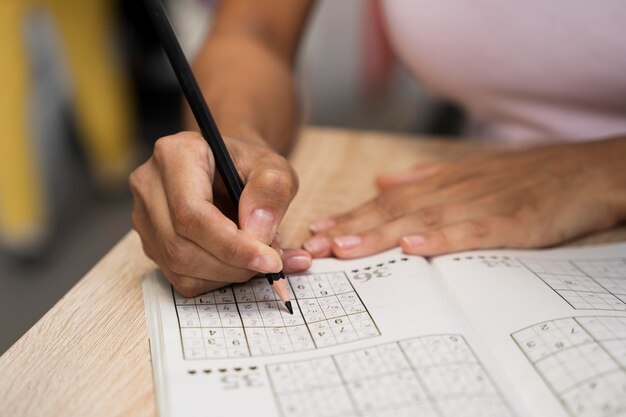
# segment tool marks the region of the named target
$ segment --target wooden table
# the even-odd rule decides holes
[[[143,254],[138,236],[131,231],[35,325],[0,358],[0,416],[155,416],[155,406],[147,332],[144,316],[141,283],[144,275],[156,266]],[[307,235],[306,226],[318,217],[347,209],[373,196],[375,192],[372,179],[376,172],[406,168],[417,162],[445,158],[470,152],[479,145],[466,142],[422,139],[387,134],[311,128],[306,130],[291,156],[291,160],[300,178],[300,191],[282,225],[281,236],[287,247],[300,245]],[[577,241],[578,244],[626,240],[626,226]]]

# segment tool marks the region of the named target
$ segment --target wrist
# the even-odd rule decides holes
[[[236,121],[229,122],[225,120],[219,125],[219,127],[225,141],[233,140],[242,143],[251,145],[262,146],[270,148],[270,146],[258,129],[248,122]]]
[[[591,190],[593,192],[601,191],[603,195],[601,199],[601,203],[606,205],[616,224],[626,220],[626,137],[621,137],[589,143],[587,145],[589,148],[587,153],[590,158],[589,165],[580,167],[586,171],[594,165],[598,168],[599,177],[600,181],[599,186]]]

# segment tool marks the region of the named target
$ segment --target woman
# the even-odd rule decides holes
[[[155,261],[180,293],[191,296],[234,282],[245,281],[257,272],[300,271],[309,268],[312,257],[334,256],[345,258],[365,256],[399,245],[405,253],[428,256],[468,249],[496,247],[541,247],[617,224],[626,217],[626,38],[620,32],[626,17],[626,4],[619,0],[531,2],[400,0],[383,2],[389,33],[397,54],[431,91],[463,106],[470,117],[468,135],[524,145],[523,150],[474,154],[458,160],[419,166],[406,172],[378,176],[379,196],[355,210],[311,224],[312,236],[301,249],[279,252],[269,246],[297,188],[296,175],[282,155],[295,136],[298,115],[292,76],[301,32],[314,2],[302,0],[229,0],[222,3],[212,32],[197,58],[195,72],[246,185],[240,200],[238,226],[218,209],[226,194],[213,184],[215,165],[208,147],[198,133],[184,132],[157,140],[152,158],[133,173],[130,182],[134,194],[133,225],[141,236],[145,252]]]

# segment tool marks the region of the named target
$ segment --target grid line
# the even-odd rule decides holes
[[[544,322],[520,330],[510,335],[545,383],[572,417],[605,416],[623,415],[626,411],[626,400],[622,392],[626,387],[626,368],[615,347],[606,344],[622,341],[621,349],[622,353],[626,352],[626,318],[617,316],[583,316],[558,319]]]
[[[285,417],[295,415],[302,417],[332,416],[359,417],[380,416],[385,417],[398,416],[407,417],[416,415],[434,417],[440,417],[454,415],[503,417],[515,415],[495,384],[462,336],[453,334],[438,334],[418,337],[335,354],[327,357],[265,365],[279,413]]]
[[[261,277],[255,278],[246,283],[233,285],[192,298],[184,298],[171,289],[177,315],[184,359],[205,359],[231,357],[262,356],[316,349],[380,335],[380,331],[346,274],[342,272],[329,273],[292,275],[288,279],[290,295],[295,304],[294,316],[282,309],[276,296],[266,279]]]
[[[601,310],[626,311],[626,258],[618,257],[619,258],[567,260],[521,258],[517,260],[529,271],[539,278],[573,308],[580,310]]]

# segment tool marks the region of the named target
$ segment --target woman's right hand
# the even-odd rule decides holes
[[[244,282],[258,273],[278,272],[283,269],[287,272],[298,272],[310,268],[311,256],[304,250],[282,250],[277,246],[276,230],[297,190],[297,176],[286,160],[261,141],[248,141],[224,138],[245,185],[238,209],[238,225],[217,207],[231,207],[226,194],[214,187],[215,163],[210,147],[198,132],[184,132],[162,138],[155,143],[153,156],[131,174],[130,185],[133,195],[132,225],[140,235],[145,253],[156,262],[176,290],[184,296],[194,296],[236,282]]]

